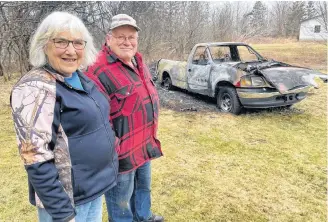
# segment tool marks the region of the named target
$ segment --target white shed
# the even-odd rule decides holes
[[[306,40],[323,41],[327,41],[328,37],[328,34],[327,27],[325,27],[323,22],[322,21],[322,17],[318,16],[312,18],[301,21],[299,37],[299,40]]]

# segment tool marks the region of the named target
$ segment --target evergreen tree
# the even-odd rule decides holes
[[[253,8],[250,14],[250,25],[253,29],[258,30],[264,30],[266,27],[267,12],[267,8],[265,6],[261,1],[257,1],[253,7]]]
[[[305,8],[305,2],[299,1],[295,1],[291,6],[288,15],[287,22],[287,26],[286,35],[289,36],[298,36],[300,25],[300,23],[306,13]]]

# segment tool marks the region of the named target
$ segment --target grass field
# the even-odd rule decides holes
[[[311,89],[308,98],[287,111],[271,111],[251,112],[238,116],[216,112],[200,113],[182,113],[162,109],[160,114],[159,135],[165,156],[153,162],[153,212],[163,214],[168,222],[232,221],[281,222],[289,221],[322,222],[327,220],[327,85],[320,83],[320,89]],[[0,221],[36,221],[36,210],[28,203],[26,175],[18,154],[9,104],[9,92],[15,80],[6,83],[0,78]],[[297,65],[299,61],[311,61],[307,64],[299,63],[301,65],[325,71],[327,60],[327,47],[319,44],[290,43],[290,44],[274,44],[252,45],[265,56]],[[312,53],[302,53],[304,47]],[[108,218],[104,208],[104,222]]]
[[[318,70],[325,71],[326,73],[327,67],[327,45],[310,42],[291,42],[287,44],[251,44],[260,54],[270,59],[274,59],[278,61],[285,62],[294,65],[305,67],[309,67]]]

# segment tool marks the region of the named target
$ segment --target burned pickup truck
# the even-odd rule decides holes
[[[157,78],[164,87],[169,90],[173,87],[178,87],[196,93],[205,95],[216,98],[218,108],[225,112],[229,112],[235,114],[239,114],[243,107],[250,108],[289,107],[305,98],[310,87],[317,86],[314,77],[317,76],[323,79],[327,80],[327,75],[321,73],[310,69],[289,65],[284,63],[266,59],[248,45],[243,43],[236,43],[218,42],[216,43],[202,43],[194,46],[186,62],[175,61],[162,59],[157,63]]]

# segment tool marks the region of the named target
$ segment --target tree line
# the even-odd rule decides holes
[[[222,41],[244,41],[256,37],[292,37],[297,38],[301,20],[321,15],[323,28],[327,30],[327,2],[299,1],[292,2],[280,1],[267,3],[258,1],[252,5],[248,2],[210,2],[184,1],[176,2],[172,1],[132,2],[125,1],[87,2],[4,2],[0,2],[0,76],[6,75],[8,78],[12,72],[19,72],[23,74],[31,68],[28,59],[28,52],[30,40],[40,21],[53,11],[65,11],[70,12],[80,17],[92,34],[98,50],[104,42],[104,38],[107,32],[112,16],[121,13],[128,14],[136,19],[138,25],[141,29],[140,35],[139,49],[144,55],[148,63],[162,57],[174,59],[183,59],[195,43],[201,42]]]

